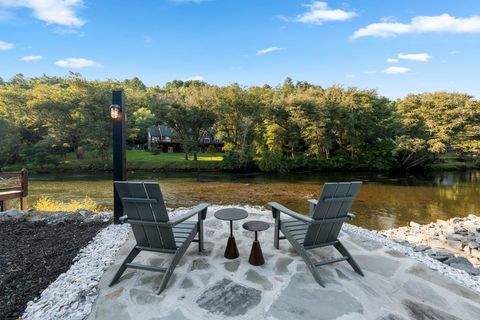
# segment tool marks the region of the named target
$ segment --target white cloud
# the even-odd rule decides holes
[[[401,67],[393,66],[383,70],[382,72],[388,74],[398,74],[405,73],[409,71],[410,71],[410,69],[405,67]]]
[[[387,62],[392,63],[397,63],[399,60],[395,58],[389,58],[388,57]]]
[[[28,62],[41,60],[43,57],[39,55],[31,55],[29,56],[25,56],[20,59],[20,61],[23,61]]]
[[[302,5],[310,10],[293,18],[287,18],[283,16],[278,16],[281,20],[288,21],[299,22],[309,24],[317,24],[319,25],[325,22],[332,21],[343,21],[351,19],[357,15],[354,11],[347,11],[339,9],[330,9],[327,2],[319,1],[315,1],[309,4]]]
[[[418,61],[422,62],[426,62],[430,61],[431,57],[428,53],[424,53],[408,54],[399,53],[398,56],[399,59],[408,60]]]
[[[350,78],[351,79],[356,78],[356,75],[354,74],[348,74],[347,73],[346,78]]]
[[[459,51],[455,50],[453,50],[449,52],[451,55],[455,55],[459,53]]]
[[[412,18],[409,23],[389,22],[382,22],[370,24],[363,28],[356,30],[352,37],[353,39],[370,36],[375,37],[395,37],[404,34],[410,34],[431,33],[435,32],[440,33],[480,33],[480,16],[473,16],[465,18],[455,18],[446,13],[438,16],[419,16]]]
[[[48,24],[55,24],[67,27],[80,27],[85,24],[85,21],[77,16],[76,11],[78,8],[83,6],[83,0],[0,0],[0,7],[15,7],[28,8],[32,10],[34,17],[47,23]]]
[[[96,62],[95,61],[82,58],[66,58],[68,59],[60,60],[56,61],[55,64],[60,67],[65,68],[76,68],[95,67],[101,67],[101,65]]]
[[[0,51],[3,51],[10,50],[14,48],[14,44],[3,41],[0,40]]]
[[[195,75],[197,76],[193,76],[186,79],[186,81],[205,81],[205,78],[199,75]]]
[[[261,56],[272,52],[283,50],[282,48],[277,47],[273,46],[275,47],[271,47],[259,50],[256,54],[257,56]]]

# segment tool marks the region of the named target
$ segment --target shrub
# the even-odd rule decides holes
[[[81,209],[91,211],[99,211],[100,209],[97,203],[87,196],[82,200],[71,200],[67,202],[56,201],[48,197],[42,197],[34,203],[33,207],[40,211],[75,211]]]
[[[266,172],[281,172],[286,171],[287,168],[286,164],[287,164],[282,154],[274,152],[269,151],[265,151],[260,158],[257,163],[260,170]]]

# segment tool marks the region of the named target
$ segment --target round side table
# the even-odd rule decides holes
[[[249,264],[257,266],[262,265],[265,263],[263,255],[260,244],[257,237],[257,232],[266,230],[269,228],[269,224],[265,222],[253,220],[243,224],[243,228],[249,231],[255,232],[255,239],[253,242],[251,250],[249,260]]]
[[[228,259],[234,259],[240,256],[239,254],[235,239],[233,235],[233,221],[238,220],[244,219],[248,217],[248,212],[242,209],[236,208],[228,208],[226,209],[222,209],[215,212],[214,216],[218,219],[228,221],[230,221],[230,234],[224,254],[224,257]]]

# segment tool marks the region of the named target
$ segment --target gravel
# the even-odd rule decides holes
[[[79,253],[75,258],[74,263],[67,272],[60,275],[47,289],[42,292],[41,296],[37,299],[28,303],[27,307],[23,315],[23,320],[36,319],[40,320],[47,319],[84,319],[91,311],[92,307],[97,295],[97,285],[103,274],[104,270],[114,262],[116,254],[127,238],[130,227],[127,225],[109,225],[97,234],[89,244],[83,249]]]
[[[475,291],[480,293],[480,277],[468,274],[466,271],[455,268],[441,262],[421,252],[415,252],[414,247],[407,243],[403,244],[388,238],[384,235],[378,232],[370,231],[366,229],[347,224],[344,224],[342,230],[376,241],[392,249],[400,252],[426,265],[431,269],[439,272],[449,278]],[[448,256],[446,260],[448,260]]]
[[[0,221],[0,319],[16,319],[21,315],[29,301],[39,296],[42,291],[61,274],[69,269],[73,260],[81,248],[85,247],[98,231],[110,223],[102,220],[94,220],[87,222],[76,219],[68,219],[58,223],[50,224],[46,221],[32,222],[20,217],[25,215],[14,215],[3,216]]]

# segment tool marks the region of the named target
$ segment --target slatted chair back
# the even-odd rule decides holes
[[[313,224],[308,227],[303,244],[304,246],[308,246],[336,241],[340,231],[355,198],[361,186],[362,182],[343,182],[341,183],[325,183],[319,199],[311,218],[315,220],[325,222],[320,224]]]
[[[115,182],[115,188],[122,202],[124,212],[130,221],[155,222],[167,223],[169,219],[164,200],[158,183],[136,182],[122,182]],[[154,225],[132,223],[132,229],[138,246],[160,249],[177,249],[172,227],[168,226],[163,227]]]

